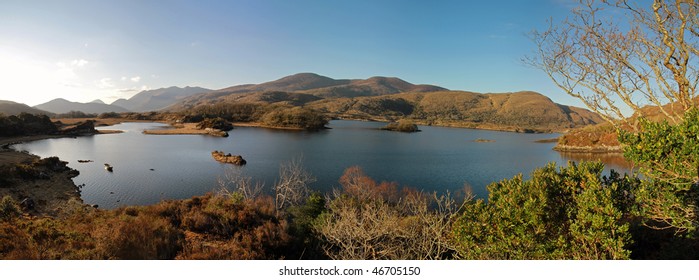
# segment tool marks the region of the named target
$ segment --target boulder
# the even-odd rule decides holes
[[[223,163],[227,163],[239,165],[245,165],[247,161],[243,159],[242,156],[238,155],[231,155],[230,153],[226,154],[224,152],[220,151],[213,151],[212,153],[212,157],[217,161]]]

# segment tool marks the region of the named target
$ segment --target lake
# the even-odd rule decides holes
[[[377,130],[386,123],[334,120],[329,125],[332,129],[315,132],[280,130],[246,127],[238,127],[229,132],[230,137],[225,138],[197,135],[145,135],[142,130],[168,127],[159,123],[125,123],[98,129],[121,130],[125,133],[69,138],[49,139],[14,145],[14,149],[27,151],[42,157],[55,156],[69,162],[69,166],[81,172],[74,180],[77,185],[84,185],[81,195],[85,203],[92,204],[108,209],[124,205],[143,205],[152,204],[164,199],[181,199],[221,189],[217,180],[233,170],[265,184],[266,190],[270,190],[278,176],[280,164],[300,158],[303,165],[317,180],[311,187],[324,192],[340,187],[338,181],[346,168],[356,165],[362,167],[366,174],[378,181],[391,181],[425,191],[461,191],[467,183],[478,197],[487,198],[486,185],[522,173],[527,177],[534,169],[552,161],[564,165],[568,160],[591,159],[590,156],[580,158],[574,154],[561,154],[552,150],[555,143],[535,143],[539,139],[555,138],[559,134],[532,134],[440,127],[420,126],[421,132],[405,133]],[[218,163],[210,156],[213,150],[242,155],[248,163],[241,167]],[[608,156],[603,159],[608,168],[627,170],[622,158]],[[107,172],[104,168],[106,162],[114,167],[114,172]],[[478,138],[496,141],[487,143],[473,142]],[[94,160],[89,163],[78,163],[78,160]]]

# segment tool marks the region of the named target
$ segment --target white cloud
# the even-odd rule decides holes
[[[96,84],[98,88],[104,89],[109,88],[113,88],[114,86],[114,85],[111,78],[101,78]]]
[[[74,59],[76,60],[72,60],[70,64],[71,64],[71,66],[83,67],[89,63],[89,61],[82,59]]]
[[[136,76],[129,79],[133,82],[138,82],[142,79],[141,78],[140,76]]]
[[[121,77],[121,81],[126,81],[127,79],[127,77],[123,76]]]

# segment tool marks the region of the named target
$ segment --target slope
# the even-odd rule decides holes
[[[172,86],[174,87],[163,88],[152,90],[142,91],[128,99],[119,99],[111,104],[122,107],[131,111],[137,112],[156,111],[172,105],[184,98],[197,94],[210,92],[213,90],[199,87],[190,87],[188,86],[183,88]]]
[[[11,115],[16,115],[22,113],[39,114],[50,115],[51,113],[31,107],[25,104],[10,101],[0,100],[0,113],[8,116]]]

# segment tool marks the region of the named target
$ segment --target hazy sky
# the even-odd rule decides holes
[[[485,92],[538,91],[561,103],[579,105],[577,101],[558,90],[542,71],[523,65],[521,59],[535,50],[526,33],[536,29],[543,30],[549,18],[560,19],[568,15],[571,6],[568,0],[458,1],[391,1],[385,0],[319,1],[146,1],[53,1],[1,0],[0,5],[0,99],[35,105],[59,97],[74,101],[87,102],[98,98],[110,102],[121,97],[127,98],[142,90],[173,86],[198,86],[217,89],[239,84],[264,82],[301,72],[313,72],[333,78],[367,78],[373,76],[399,77],[409,82],[439,85],[451,89]]]

